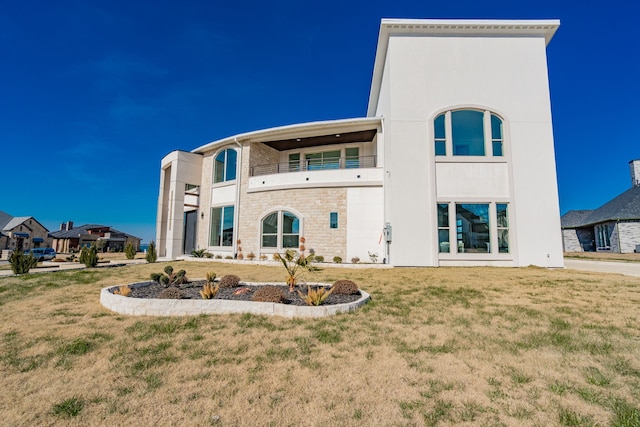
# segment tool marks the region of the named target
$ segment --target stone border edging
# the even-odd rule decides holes
[[[210,300],[180,299],[181,300],[167,299],[133,298],[113,294],[111,290],[116,289],[117,285],[101,289],[100,303],[106,308],[117,313],[129,315],[174,316],[182,316],[206,314],[226,314],[249,313],[259,315],[279,316],[289,318],[319,318],[355,310],[365,304],[371,298],[368,293],[360,290],[362,297],[356,301],[344,304],[313,306],[297,306],[285,304],[261,302],[214,299]],[[138,282],[128,285],[132,287],[143,287],[152,282]],[[258,283],[242,282],[247,285],[254,285]],[[259,283],[261,286],[271,283]]]

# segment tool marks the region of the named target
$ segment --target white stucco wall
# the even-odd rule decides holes
[[[353,257],[358,257],[363,262],[371,262],[369,253],[374,253],[378,254],[378,262],[382,262],[385,256],[384,251],[384,239],[380,238],[384,224],[383,207],[383,190],[381,186],[376,188],[351,188],[347,189],[347,257],[346,262],[350,262]]]
[[[174,259],[183,253],[184,214],[185,194],[185,183],[200,185],[202,177],[202,155],[181,151],[173,151],[161,160],[161,183],[158,204],[158,220],[156,230],[156,244],[159,256]]]
[[[475,37],[399,36],[391,35],[389,42],[387,60],[388,94],[385,93],[384,79],[378,111],[384,111],[386,188],[385,197],[386,219],[393,224],[393,237],[391,261],[394,265],[438,265],[435,207],[437,198],[445,196],[453,201],[467,201],[471,197],[489,202],[506,195],[510,203],[512,265],[562,266],[563,262],[549,92],[547,76],[545,41],[543,37]],[[432,138],[432,120],[439,111],[464,107],[485,108],[501,115],[506,120],[505,151],[508,163],[501,165],[438,163],[436,172]],[[487,174],[485,178],[472,177],[479,172]]]

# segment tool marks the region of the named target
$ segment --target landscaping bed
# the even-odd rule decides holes
[[[249,284],[241,282],[238,287],[230,288],[220,288],[218,292],[213,299],[243,301],[252,301],[253,294],[261,287],[265,285],[280,287],[286,296],[285,304],[301,306],[307,305],[300,296],[298,292],[307,293],[307,286],[303,285],[296,286],[296,291],[289,293],[289,287],[284,285],[269,283],[260,284],[254,283]],[[160,294],[167,288],[165,286],[156,282],[144,282],[139,284],[129,285],[131,292],[128,298],[161,298]],[[200,293],[206,281],[200,280],[180,285],[178,289],[182,290],[184,297],[180,299],[189,299],[202,300]],[[356,294],[348,295],[331,294],[322,304],[325,305],[348,304],[358,300],[363,296],[359,291]],[[324,285],[312,284],[310,288],[315,289],[320,286],[328,288],[328,285]]]

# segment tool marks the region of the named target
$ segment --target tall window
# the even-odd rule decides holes
[[[350,148],[345,148],[345,168],[360,168],[359,161],[359,147],[352,147]]]
[[[282,249],[291,248],[297,248],[299,245],[300,221],[295,215],[287,211],[278,211],[270,214],[263,218],[262,223],[262,239],[261,247],[266,248]]]
[[[214,183],[217,183],[234,180],[236,179],[237,153],[234,149],[226,149],[217,154],[214,160]]]
[[[437,204],[438,214],[438,230],[439,252],[444,253],[450,253],[449,224],[449,204]]]
[[[460,109],[442,113],[435,118],[433,123],[434,129],[434,151],[436,156],[445,156],[449,152],[454,156],[483,156],[490,155],[496,157],[503,156],[503,146],[504,140],[502,119],[489,111],[484,111],[469,109]],[[450,134],[446,129],[450,129]]]
[[[491,252],[490,243],[489,204],[456,204],[456,219],[459,231],[457,240],[458,252],[473,253],[486,253]]]
[[[498,247],[499,253],[509,253],[509,234],[508,230],[509,226],[508,217],[508,211],[507,213],[508,205],[506,204],[496,204],[497,230],[497,235]]]
[[[234,206],[227,206],[223,207],[211,208],[211,225],[210,246],[232,246],[233,242],[234,224]]]

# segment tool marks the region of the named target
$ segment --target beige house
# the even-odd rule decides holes
[[[0,259],[7,259],[11,252],[15,250],[27,250],[40,247],[51,247],[51,240],[48,236],[48,230],[33,217],[13,217],[0,210]]]
[[[199,248],[221,256],[267,257],[290,248],[320,255],[330,262],[334,257],[403,266],[485,265],[562,267],[563,261],[546,51],[560,21],[442,20],[389,19],[381,23],[366,117],[297,124],[235,135],[200,146],[189,152],[175,151],[162,158],[157,218],[156,241],[160,258],[175,258]]]

